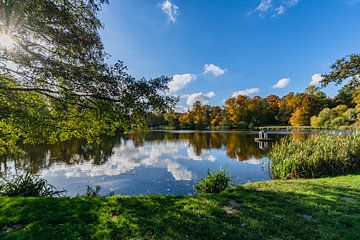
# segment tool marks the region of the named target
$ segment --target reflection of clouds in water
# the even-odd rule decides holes
[[[146,167],[165,168],[177,180],[190,180],[194,178],[194,174],[178,161],[184,159],[200,161],[208,160],[212,162],[216,161],[216,157],[208,150],[202,150],[201,156],[197,156],[193,148],[189,146],[187,141],[172,141],[150,142],[142,146],[135,146],[133,141],[125,141],[121,144],[116,146],[112,149],[113,153],[105,162],[100,165],[95,165],[93,159],[81,162],[80,155],[76,153],[71,158],[79,161],[70,161],[75,164],[60,163],[46,164],[49,168],[40,170],[39,174],[43,177],[60,177],[65,176],[66,178],[79,177],[93,177],[106,175],[109,176],[117,176],[133,170],[138,167]],[[21,169],[16,170],[15,161],[8,161],[6,167],[9,175],[13,175],[17,172],[19,174],[24,174]],[[49,150],[43,158],[47,163],[52,156]]]
[[[248,160],[242,161],[244,163],[256,165],[260,165],[263,164],[263,159],[258,159],[254,157],[250,157]]]
[[[186,143],[178,142],[167,142],[163,143],[148,144],[139,148],[143,148],[140,151],[145,154],[144,155],[144,159],[142,160],[142,164],[150,166],[155,165],[160,163],[161,165],[161,161],[168,159],[177,159],[181,156],[180,151],[181,149],[186,147]]]
[[[89,161],[81,164],[75,165],[57,164],[52,166],[51,168],[42,170],[41,175],[46,177],[47,176],[52,177],[60,175],[58,174],[63,174],[67,177],[84,177],[88,176],[92,177],[105,175],[110,176],[114,176],[122,174],[141,166],[148,166],[160,168],[166,168],[176,180],[191,180],[193,177],[193,173],[177,162],[181,157],[181,150],[185,150],[189,145],[185,142],[169,142],[153,143],[142,146],[134,146],[133,141],[126,141],[125,144],[122,144],[113,148],[113,154],[106,162],[100,165],[94,165],[92,161]]]
[[[192,172],[188,170],[178,163],[170,161],[167,166],[167,170],[172,174],[176,181],[177,180],[190,180],[194,177],[193,176]]]
[[[208,150],[202,150],[202,152],[200,156],[197,155],[192,147],[188,147],[187,152],[189,160],[190,159],[200,161],[205,160],[212,161],[212,162],[216,160],[216,157],[214,155],[210,154],[210,151]]]

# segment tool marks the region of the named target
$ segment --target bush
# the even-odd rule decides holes
[[[344,136],[325,134],[321,134],[317,135],[311,135],[306,140],[298,141],[290,137],[282,139],[281,141],[273,146],[269,154],[269,158],[272,160],[271,165],[272,173],[275,178],[287,179],[292,178],[313,178],[343,174],[360,169],[360,135],[350,135]]]
[[[65,192],[65,190],[59,191],[53,186],[46,181],[45,179],[41,179],[28,173],[24,175],[18,176],[10,180],[6,179],[5,177],[1,177],[3,182],[0,186],[0,196],[6,196],[13,197],[17,196],[24,197],[48,197],[59,196]]]
[[[195,184],[194,189],[199,193],[219,193],[223,191],[228,187],[230,186],[231,180],[230,176],[224,171],[226,170],[221,170],[211,173],[208,169],[208,174],[206,178],[200,178],[200,180]]]

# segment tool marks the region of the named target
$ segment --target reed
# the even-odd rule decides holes
[[[318,135],[312,135],[303,140],[299,141],[290,137],[285,138],[274,145],[269,154],[273,176],[280,179],[301,178],[313,178],[345,174],[353,171],[360,170],[360,135],[340,135],[320,134]]]

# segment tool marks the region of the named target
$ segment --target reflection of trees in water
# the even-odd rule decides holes
[[[259,149],[258,144],[254,141],[255,135],[250,135],[245,133],[233,132],[167,132],[155,131],[148,134],[133,133],[124,135],[120,135],[110,138],[105,138],[99,143],[88,144],[83,141],[62,142],[52,145],[26,146],[22,147],[26,152],[25,156],[18,157],[14,156],[7,156],[0,158],[0,171],[8,170],[10,162],[15,165],[15,169],[25,170],[35,174],[41,169],[48,168],[52,165],[58,163],[63,163],[71,165],[91,161],[95,165],[100,165],[105,163],[113,154],[113,148],[121,143],[125,144],[130,141],[136,147],[142,146],[147,142],[157,142],[160,144],[165,141],[172,142],[180,141],[183,142],[188,142],[197,156],[201,156],[203,150],[218,149],[224,149],[228,157],[239,160],[246,160],[252,158],[260,158],[265,156],[266,152]],[[302,138],[301,134],[292,136],[295,138]]]
[[[129,138],[133,140],[135,145],[136,144],[142,145],[144,141],[165,141],[163,140],[172,141],[178,141],[176,140],[188,141],[197,156],[201,155],[203,150],[218,149],[225,148],[228,157],[240,160],[246,160],[252,157],[259,158],[263,157],[267,153],[259,149],[258,144],[254,142],[255,135],[251,135],[237,132],[196,132],[198,131],[190,132],[160,132],[155,131],[150,134],[146,135],[139,141],[139,135],[135,134],[129,135]]]
[[[89,144],[84,141],[75,140],[73,141],[61,142],[51,145],[23,146],[23,149],[26,154],[22,156],[5,156],[0,158],[0,171],[6,171],[8,168],[8,162],[13,162],[15,169],[25,170],[35,174],[42,168],[47,168],[56,163],[63,163],[71,165],[89,161],[91,160],[95,165],[100,165],[107,161],[107,159],[111,156],[114,145],[120,143],[120,136],[110,138],[105,138],[99,143],[93,143]]]
[[[263,150],[267,150],[269,147],[269,142],[267,141],[258,141],[258,145],[259,149]]]
[[[298,141],[302,141],[306,139],[306,138],[309,136],[298,132],[292,132],[291,136],[294,140]]]

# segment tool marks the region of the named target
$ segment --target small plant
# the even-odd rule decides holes
[[[19,197],[49,197],[60,196],[66,191],[64,190],[60,191],[56,189],[53,185],[49,184],[46,179],[41,179],[36,176],[31,175],[30,173],[26,173],[25,175],[21,175],[14,178],[10,180],[3,176],[0,177],[3,182],[0,186],[0,196]]]
[[[87,188],[86,191],[85,196],[96,197],[96,196],[100,196],[100,194],[99,194],[101,189],[102,188],[98,185],[95,186],[95,190],[92,186],[88,185],[87,184]]]
[[[199,181],[195,184],[194,189],[199,193],[219,193],[223,191],[228,187],[230,186],[231,181],[231,177],[224,171],[226,170],[221,170],[213,172],[210,172],[208,169],[208,174],[206,178],[201,177]]]

